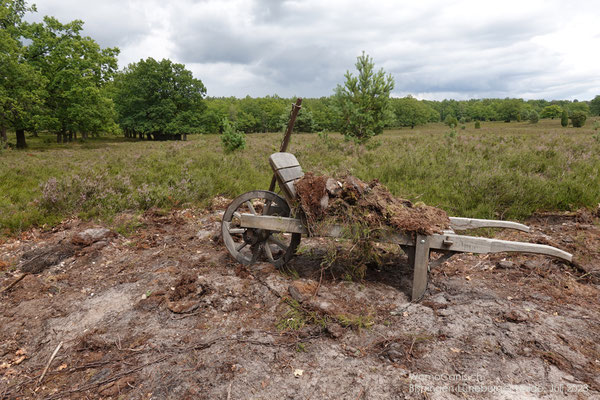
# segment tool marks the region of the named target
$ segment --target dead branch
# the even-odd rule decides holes
[[[6,287],[1,290],[0,289],[0,293],[3,293],[9,290],[22,280],[25,276],[29,275],[29,273],[27,272],[25,273],[24,273],[15,280],[10,284]]]
[[[56,356],[63,344],[62,340],[57,346],[52,354],[45,367],[38,381],[38,385],[41,384],[52,362]]]

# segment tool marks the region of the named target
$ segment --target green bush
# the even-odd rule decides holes
[[[452,128],[454,128],[458,125],[458,121],[457,118],[451,115],[449,115],[445,118],[444,123],[447,125]]]
[[[561,126],[563,127],[567,127],[568,125],[568,114],[566,110],[563,110],[561,116]]]
[[[583,127],[585,124],[587,117],[586,113],[581,111],[574,111],[570,117],[573,127]]]
[[[481,127],[480,121],[478,120],[477,120],[474,125],[475,129],[480,129]]]
[[[529,115],[529,121],[531,124],[535,124],[538,123],[539,119],[539,116],[537,112],[536,111],[532,111]]]
[[[226,152],[231,152],[244,149],[246,144],[245,137],[244,133],[236,130],[228,120],[224,120],[223,125],[223,133],[221,137],[222,144]]]

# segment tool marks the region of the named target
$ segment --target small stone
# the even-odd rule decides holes
[[[336,323],[329,323],[331,324],[327,324],[326,329],[330,336],[337,339],[343,336],[345,332],[345,330],[340,324]]]
[[[326,182],[326,190],[332,197],[336,197],[340,195],[342,191],[342,184],[334,179],[333,178],[329,178]]]
[[[508,269],[513,268],[515,264],[513,262],[505,260],[500,260],[502,261],[497,262],[497,268],[504,269]]]
[[[313,301],[310,305],[312,308],[324,314],[332,315],[336,315],[337,314],[337,310],[335,306],[329,302],[325,301]]]
[[[353,187],[358,191],[358,193],[362,195],[365,190],[368,186],[363,182],[356,178],[356,177],[350,175],[346,178],[346,182]]]
[[[515,310],[512,310],[504,313],[504,317],[508,322],[517,323],[521,323],[527,321],[528,317],[523,313],[519,311]]]
[[[322,210],[324,210],[328,207],[329,203],[329,197],[326,193],[321,199],[320,202],[320,206]]]
[[[300,303],[304,302],[306,299],[306,298],[295,286],[291,285],[288,288],[288,292],[289,292],[292,298]]]
[[[318,283],[312,280],[304,279],[299,279],[292,282],[288,287],[288,291],[292,298],[301,303],[304,302],[313,296],[318,286]]]
[[[391,361],[396,363],[402,361],[405,357],[404,350],[400,344],[398,343],[391,343],[388,347],[385,352],[385,354],[390,360]]]
[[[202,240],[208,239],[210,237],[214,234],[214,232],[206,230],[200,230],[196,235],[197,239]]]
[[[115,233],[105,228],[93,228],[77,233],[71,238],[71,242],[76,245],[88,246],[103,239],[105,239],[111,236],[115,236]]]

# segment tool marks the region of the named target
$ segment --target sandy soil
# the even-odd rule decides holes
[[[0,398],[245,399],[453,399],[458,398],[529,399],[600,398],[600,222],[586,213],[542,216],[529,220],[533,233],[501,232],[498,237],[551,244],[575,253],[580,263],[577,268],[546,257],[501,254],[488,256],[460,255],[432,271],[426,297],[418,304],[409,303],[411,273],[402,254],[390,254],[383,266],[369,269],[364,282],[345,282],[331,270],[320,273],[327,242],[322,239],[303,239],[299,253],[287,271],[278,271],[265,262],[247,268],[234,263],[217,236],[220,207],[209,210],[184,210],[165,215],[149,211],[142,217],[144,226],[128,238],[78,220],[67,221],[51,231],[34,230],[0,244],[0,288],[6,288],[28,270],[24,278],[0,295]],[[63,344],[40,383],[45,366],[59,343]],[[298,322],[300,329],[280,329]]]

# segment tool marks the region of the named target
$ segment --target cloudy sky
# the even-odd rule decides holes
[[[336,0],[54,0],[29,0],[38,7],[37,19],[44,15],[52,15],[65,22],[75,19],[85,20],[85,33],[95,39],[104,47],[120,47],[120,67],[147,57],[166,58],[185,64],[206,85],[209,96],[260,96],[269,95],[314,97],[330,95],[337,84],[343,83],[345,70],[354,70],[355,59],[363,50],[373,58],[377,66],[392,74],[396,81],[395,96],[411,95],[425,99],[503,97],[589,100],[600,93],[600,2],[596,0],[561,1],[547,0],[504,1],[392,0],[370,1]]]

